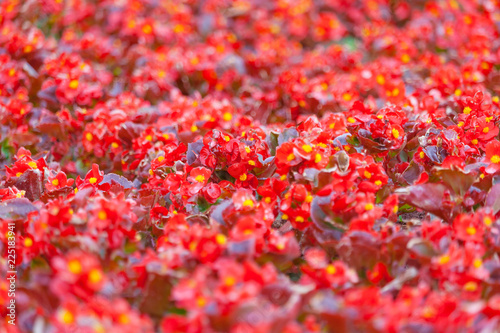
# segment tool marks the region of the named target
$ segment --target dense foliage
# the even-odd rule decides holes
[[[0,2],[0,220],[0,270],[6,274],[9,236],[15,233],[17,284],[17,325],[1,322],[1,332],[328,332],[492,332],[500,327],[500,38],[500,1],[490,0],[401,1],[397,0],[143,0],[5,0]],[[7,303],[8,282],[1,278],[0,302]]]

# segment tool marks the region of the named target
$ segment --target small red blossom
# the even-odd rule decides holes
[[[496,140],[494,140],[489,142],[486,146],[486,151],[485,162],[489,164],[489,166],[485,169],[489,173],[495,173],[499,171],[500,169],[500,142]]]
[[[52,177],[48,177],[48,181],[45,185],[45,186],[48,191],[52,191],[58,189],[68,186],[72,186],[74,182],[74,179],[68,179],[65,173],[63,172],[59,172],[56,176]]]

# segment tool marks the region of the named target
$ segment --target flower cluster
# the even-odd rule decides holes
[[[496,1],[463,0],[407,1],[362,0],[180,1],[3,0],[0,7],[0,271],[7,272],[8,222],[15,223],[17,287],[17,326],[0,322],[1,332],[368,332],[491,332],[500,328],[500,134],[500,4]],[[7,304],[9,285],[0,280],[0,303]]]

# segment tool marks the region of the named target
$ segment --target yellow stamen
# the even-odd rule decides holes
[[[236,279],[232,276],[229,276],[224,279],[224,284],[227,286],[232,286],[236,283]]]
[[[24,239],[24,246],[28,248],[32,246],[33,244],[33,240],[30,238],[28,237]]]
[[[464,290],[468,292],[473,292],[477,290],[478,289],[478,285],[477,283],[473,281],[468,281],[464,286]]]
[[[254,203],[253,200],[249,199],[247,199],[243,202],[243,206],[248,207],[254,207]]]
[[[180,24],[177,24],[174,28],[174,33],[180,33],[184,32],[184,26]]]
[[[381,85],[385,84],[385,81],[386,83],[384,76],[382,74],[378,74],[380,75],[377,75],[376,80],[379,85]]]
[[[204,307],[206,304],[206,299],[203,297],[198,297],[196,301],[198,306],[200,307]]]
[[[491,218],[488,216],[487,216],[483,218],[483,221],[485,225],[489,227],[490,226],[491,226],[493,222]]]
[[[68,325],[73,323],[74,322],[74,318],[73,314],[69,311],[65,309],[63,309],[59,314],[59,316],[58,316],[61,322]]]
[[[77,80],[71,80],[69,84],[69,87],[72,89],[77,89],[79,85],[79,81]]]
[[[436,316],[436,311],[433,307],[427,306],[426,306],[423,311],[423,317],[428,319],[432,318]]]
[[[327,274],[332,275],[334,275],[336,272],[337,271],[334,265],[330,264],[326,267],[326,270]]]
[[[151,34],[153,31],[153,29],[151,25],[147,24],[142,27],[142,31],[146,34]]]
[[[107,213],[103,210],[102,210],[98,212],[98,217],[100,220],[104,220],[107,219]]]
[[[119,319],[118,318],[119,323],[125,325],[129,323],[130,322],[130,318],[125,314],[120,314]]]
[[[227,112],[223,114],[223,120],[227,122],[231,121],[233,117],[231,113]]]
[[[90,282],[96,284],[94,283],[99,283],[102,279],[102,275],[101,270],[93,268],[89,273],[88,278]]]
[[[467,234],[471,235],[475,235],[477,233],[477,229],[475,227],[471,226],[469,226],[466,230]]]
[[[70,272],[74,274],[78,274],[81,273],[82,269],[82,267],[79,261],[75,259],[74,259],[68,262],[68,268]]]
[[[473,261],[473,266],[476,268],[480,268],[482,265],[482,260],[478,258]]]
[[[227,239],[225,235],[221,234],[217,234],[216,236],[216,240],[217,244],[221,245],[225,245],[227,243]]]
[[[451,259],[450,256],[446,255],[444,255],[439,258],[438,262],[440,265],[444,265],[448,263],[450,260]]]

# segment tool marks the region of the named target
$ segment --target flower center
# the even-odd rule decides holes
[[[499,155],[495,155],[493,156],[492,156],[490,160],[491,160],[491,162],[496,164],[500,163],[500,157]]]

